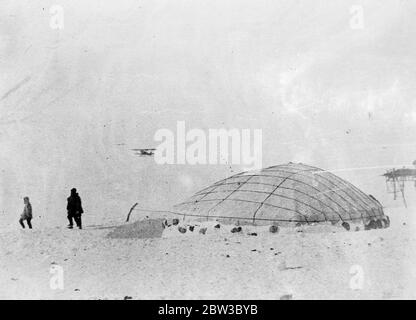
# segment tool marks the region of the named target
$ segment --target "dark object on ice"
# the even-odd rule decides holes
[[[186,233],[186,228],[180,227],[182,226],[178,226],[178,231],[181,233]]]
[[[199,231],[199,233],[205,235],[205,234],[207,230],[207,228],[201,228]]]
[[[254,233],[250,233],[247,235],[253,236],[257,236],[257,233],[252,232]]]
[[[194,226],[189,226],[189,229],[192,233],[194,230]]]
[[[220,228],[220,224],[218,224],[214,226],[214,228],[218,228],[219,229]]]
[[[72,188],[70,197],[67,198],[67,208],[69,224],[68,228],[72,228],[73,224],[74,219],[76,224],[79,229],[82,229],[82,222],[81,217],[82,213],[84,213],[82,206],[81,199],[75,188]]]
[[[350,226],[347,222],[343,222],[342,224],[342,228],[343,226],[345,230],[346,229],[348,232],[350,230]]]
[[[176,218],[172,220],[172,224],[174,225],[178,225],[179,223],[179,219]]]
[[[269,232],[274,233],[278,233],[279,229],[278,226],[274,225],[273,225],[269,227]]]
[[[239,227],[235,227],[231,229],[231,233],[237,233],[242,231],[242,230],[241,226],[237,226]]]
[[[293,297],[292,294],[287,294],[282,296],[281,295],[280,300],[292,300]]]
[[[32,220],[32,207],[29,200],[29,197],[24,197],[23,199],[24,203],[24,207],[23,211],[19,220],[19,222],[23,229],[25,228],[25,226],[23,222],[26,220],[29,229],[32,229],[31,218]]]
[[[370,220],[370,222],[369,223],[365,225],[365,230],[377,229],[377,225],[375,220]]]
[[[126,296],[122,299],[125,300],[131,300],[134,299],[130,296]]]
[[[383,226],[384,228],[388,228],[390,225],[390,220],[388,216],[386,216],[386,217],[382,219]]]
[[[156,149],[154,148],[137,148],[133,149],[130,149],[135,152],[135,155],[144,156],[153,156]]]
[[[229,258],[230,258],[230,255],[227,254],[226,257]]]
[[[128,222],[130,218],[130,216],[132,212],[138,204],[139,203],[135,203],[131,208],[129,211],[128,216],[127,214],[126,222]]]

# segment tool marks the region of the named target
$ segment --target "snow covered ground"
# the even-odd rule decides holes
[[[87,226],[85,230],[69,230],[62,227],[1,232],[0,237],[0,298],[14,299],[122,299],[127,296],[136,299],[164,298],[169,299],[253,299],[257,298],[278,299],[288,294],[294,299],[416,299],[416,226],[413,208],[389,211],[392,223],[390,228],[370,231],[310,232],[281,233],[252,236],[242,233],[211,232],[204,235],[186,236],[177,232],[177,236],[161,237],[160,233],[153,238],[139,239],[119,239],[106,237],[114,228],[110,226]],[[57,267],[63,272],[63,289],[56,286]]]

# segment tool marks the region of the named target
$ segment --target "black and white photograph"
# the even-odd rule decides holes
[[[247,300],[414,300],[416,294],[416,1],[404,0],[0,0],[0,300],[216,300],[217,304],[194,309],[161,303],[154,316],[205,314],[259,315],[258,305]]]

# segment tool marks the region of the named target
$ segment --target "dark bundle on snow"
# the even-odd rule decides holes
[[[273,225],[269,227],[269,232],[273,233],[277,233],[279,230],[278,226],[274,225]]]
[[[186,228],[179,226],[178,227],[178,231],[181,233],[186,233]]]
[[[350,225],[346,222],[344,221],[342,224],[342,228],[343,226],[345,230],[346,229],[348,232],[350,229]]]
[[[383,226],[384,228],[388,228],[390,225],[390,220],[388,216],[386,216],[386,217],[382,219]]]
[[[390,225],[390,221],[388,216],[384,216],[386,217],[382,219],[373,219],[371,220],[364,226],[365,230],[378,229],[386,228]]]

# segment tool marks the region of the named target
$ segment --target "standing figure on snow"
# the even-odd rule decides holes
[[[25,226],[23,222],[26,220],[29,229],[32,229],[31,221],[32,217],[32,207],[29,201],[29,197],[24,197],[23,199],[24,203],[24,207],[23,211],[19,220],[19,222],[23,229],[25,228]]]
[[[68,217],[69,223],[68,228],[72,229],[73,227],[73,221],[74,219],[76,224],[79,229],[82,229],[82,225],[81,216],[83,212],[81,201],[81,199],[77,192],[77,191],[75,188],[71,189],[71,193],[70,197],[67,198],[68,203],[67,206]]]

